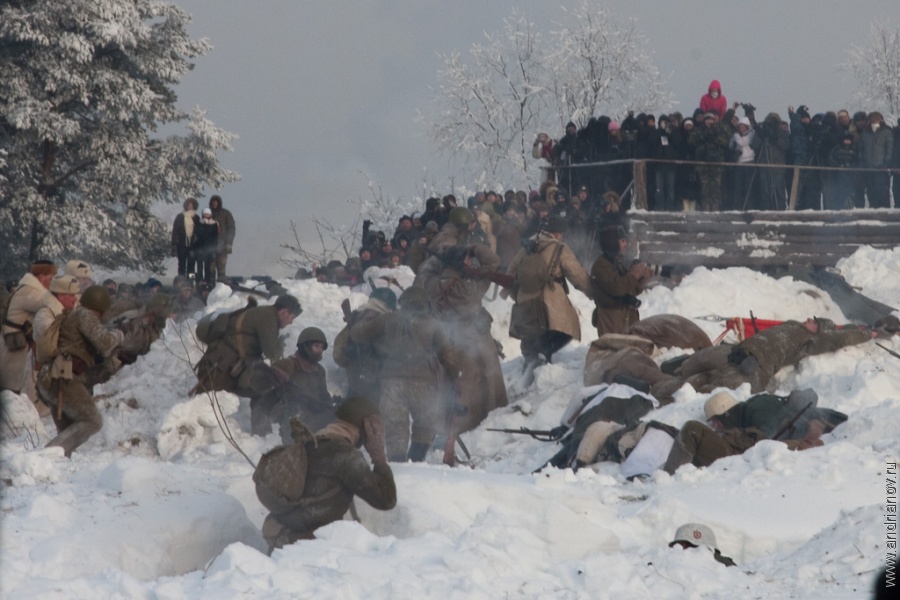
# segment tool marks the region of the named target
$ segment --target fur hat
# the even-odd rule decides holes
[[[600,230],[599,235],[601,249],[603,253],[611,256],[615,256],[619,254],[619,241],[627,238],[624,229],[620,226],[606,227]]]
[[[83,278],[88,278],[92,277],[92,270],[90,266],[87,262],[75,259],[74,259],[67,262],[64,269],[64,273],[80,279]]]
[[[76,295],[81,293],[80,287],[77,278],[65,274],[61,274],[52,279],[49,286],[49,291],[56,294],[69,294]]]
[[[57,271],[56,265],[47,260],[39,260],[34,262],[30,266],[29,271],[33,276],[46,275],[56,275]]]

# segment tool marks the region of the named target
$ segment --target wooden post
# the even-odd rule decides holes
[[[647,169],[646,161],[638,160],[633,163],[633,176],[634,180],[633,191],[633,196],[634,200],[632,204],[633,208],[646,210],[648,209],[647,194],[647,183],[646,178]]]
[[[800,179],[800,169],[797,165],[793,169],[793,179],[790,193],[789,204],[789,210],[796,210],[797,199],[799,187]]]

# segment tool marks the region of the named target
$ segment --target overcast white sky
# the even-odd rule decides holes
[[[214,47],[183,80],[178,89],[180,105],[186,109],[199,104],[217,125],[240,136],[234,143],[234,152],[221,155],[223,165],[242,174],[242,180],[218,192],[237,220],[238,234],[228,272],[246,275],[271,271],[284,252],[278,245],[290,239],[289,220],[305,225],[312,214],[339,223],[353,219],[346,199],[368,197],[367,176],[392,197],[420,196],[424,180],[450,189],[450,177],[463,184],[415,123],[417,109],[427,113],[441,63],[438,53],[465,52],[488,31],[498,31],[514,5],[549,32],[561,6],[577,7],[577,2],[534,0],[511,2],[475,0],[343,0],[334,3],[306,1],[174,0],[193,16],[191,36],[208,38]],[[658,68],[667,76],[681,112],[691,112],[713,78],[721,80],[727,100],[751,102],[763,113],[774,110],[785,116],[787,105],[807,104],[813,112],[858,107],[850,103],[855,81],[837,68],[851,44],[866,44],[870,24],[877,20],[900,21],[900,1],[872,0],[856,3],[821,0],[726,2],[719,0],[681,0],[677,2],[614,0],[600,4],[621,19],[633,17],[648,40]],[[523,189],[529,183],[521,180],[509,186]]]

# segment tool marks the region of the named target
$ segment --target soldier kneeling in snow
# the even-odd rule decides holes
[[[314,530],[341,519],[350,507],[354,496],[358,496],[378,510],[390,510],[396,505],[396,489],[392,472],[387,462],[384,438],[384,428],[378,408],[370,401],[361,397],[353,397],[341,404],[336,411],[336,419],[313,436],[297,418],[291,420],[293,443],[275,448],[260,459],[254,478],[259,499],[271,511],[264,521],[262,532],[270,551],[303,539],[314,539]],[[365,447],[373,463],[371,470],[359,446]]]

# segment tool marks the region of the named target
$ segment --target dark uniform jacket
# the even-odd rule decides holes
[[[298,413],[301,420],[313,431],[319,430],[334,419],[334,409],[331,396],[327,390],[326,372],[320,364],[312,362],[297,354],[275,361],[272,366],[288,374],[288,382],[279,389],[278,393],[283,404],[282,437],[287,438],[290,431],[289,418]]]
[[[329,523],[340,520],[349,508],[354,496],[358,496],[373,507],[380,510],[389,510],[396,505],[397,495],[392,471],[386,463],[370,467],[363,454],[346,440],[332,437],[317,436],[317,445],[307,444],[308,471],[303,496],[300,506],[274,517],[283,525],[297,532],[310,532]]]
[[[641,293],[642,287],[636,278],[630,274],[620,255],[614,258],[604,254],[597,258],[591,268],[592,294],[597,307],[595,324],[599,335],[607,333],[627,334],[631,326],[641,318],[635,303],[636,296]]]

